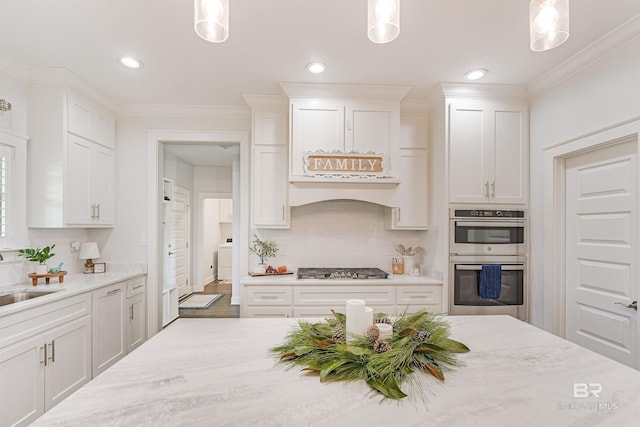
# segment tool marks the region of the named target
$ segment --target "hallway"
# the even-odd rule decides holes
[[[230,305],[232,284],[228,281],[215,281],[204,286],[204,290],[203,294],[220,294],[224,296],[221,299],[214,303],[206,309],[179,309],[179,317],[184,318],[239,318],[239,305],[233,306]]]

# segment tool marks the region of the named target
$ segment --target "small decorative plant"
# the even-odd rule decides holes
[[[254,253],[260,258],[261,264],[265,264],[268,259],[277,256],[278,248],[276,243],[271,241],[261,240],[254,234],[254,238],[252,242],[252,246],[249,247],[250,252]]]
[[[55,244],[42,248],[38,248],[34,249],[32,248],[22,249],[18,251],[18,255],[25,257],[29,261],[33,262],[37,262],[42,265],[49,259],[56,255],[51,251],[55,248]]]
[[[404,245],[400,244],[394,249],[401,254],[403,256],[413,256],[418,252],[422,250],[423,249],[419,246],[406,248]]]

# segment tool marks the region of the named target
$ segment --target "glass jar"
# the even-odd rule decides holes
[[[404,274],[404,261],[402,257],[396,257],[392,258],[392,274]]]

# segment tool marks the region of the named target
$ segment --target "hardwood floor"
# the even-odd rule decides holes
[[[223,297],[206,309],[179,309],[179,317],[186,318],[239,318],[239,305],[232,306],[230,303],[231,299],[231,284],[212,282],[212,283],[205,285],[203,294],[222,294]]]

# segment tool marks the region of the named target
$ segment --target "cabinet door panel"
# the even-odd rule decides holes
[[[127,354],[142,344],[145,340],[146,331],[145,327],[146,323],[145,294],[140,294],[127,300],[128,311],[127,334]]]
[[[87,316],[59,327],[45,334],[45,343],[48,347],[47,356],[47,365],[45,377],[45,410],[48,410],[63,400],[91,379],[91,318]]]
[[[123,282],[102,289],[93,293],[93,375],[94,377],[105,370],[125,355],[125,313],[124,315],[125,303],[124,298],[125,294]]]
[[[14,345],[0,350],[0,425],[27,425],[44,413],[44,374],[45,368],[43,363],[44,353],[42,335],[22,341]]]
[[[96,145],[92,154],[91,175],[90,174],[91,190],[90,198],[91,204],[97,205],[96,210],[96,218],[95,222],[105,225],[112,225],[114,214],[114,203],[113,199],[114,189],[114,155],[111,149],[101,147]]]
[[[66,176],[65,183],[66,196],[66,220],[67,224],[78,225],[92,224],[91,200],[91,187],[90,182],[92,154],[92,143],[86,140],[68,133]]]
[[[90,127],[91,111],[88,105],[77,98],[73,96],[68,96],[68,122],[67,120],[68,131],[88,139],[91,139]]]
[[[399,189],[400,195],[400,200],[399,207],[394,210],[392,229],[428,229],[428,205],[429,197],[428,190],[429,186],[428,179],[428,153],[426,149],[400,149],[400,171],[401,183]]]
[[[288,183],[287,168],[287,146],[255,146],[254,151],[254,170],[252,199],[253,203],[252,210],[253,226],[258,227],[287,228],[289,224],[287,202],[287,187]]]
[[[491,190],[492,201],[498,203],[525,203],[527,192],[528,146],[526,142],[527,122],[524,112],[520,110],[497,109],[494,114],[495,140],[495,174]]]
[[[295,176],[304,176],[304,154],[309,151],[322,150],[328,151],[339,150],[345,150],[344,128],[345,114],[344,106],[340,103],[323,102],[317,105],[292,105],[292,124],[291,174]]]
[[[483,203],[488,201],[487,196],[487,163],[486,156],[492,142],[487,140],[485,129],[485,111],[481,108],[477,108],[473,106],[458,105],[452,103],[450,107],[449,141],[449,189],[451,202]]]
[[[370,151],[383,154],[389,156],[391,152],[391,129],[392,111],[378,111],[362,110],[358,109],[351,112],[350,119],[351,123],[347,123],[347,132],[352,132],[352,142],[350,147],[347,143],[346,151],[352,150],[360,152],[366,152]]]

